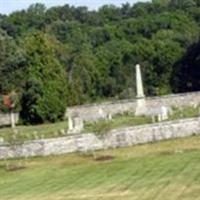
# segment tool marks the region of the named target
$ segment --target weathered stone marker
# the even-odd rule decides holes
[[[151,107],[146,110],[145,116],[149,116],[151,117],[153,122],[159,121],[157,122],[159,122],[169,119],[169,115],[173,112],[172,111],[170,107],[163,106],[160,106],[156,107]]]
[[[15,128],[16,127],[15,123],[16,119],[15,121],[15,115],[11,109],[10,113],[11,125],[12,128]]]
[[[73,129],[73,120],[71,116],[68,116],[68,132],[71,132]]]
[[[0,144],[3,144],[4,142],[4,138],[2,137],[0,137]]]
[[[136,95],[137,101],[137,103],[135,115],[137,116],[144,115],[146,111],[146,105],[144,92],[143,87],[142,76],[141,72],[141,68],[139,64],[138,63],[135,67],[136,73],[136,89],[137,97]]]
[[[70,134],[81,133],[81,132],[84,128],[84,123],[82,119],[83,118],[77,117],[69,117],[68,120],[68,133]]]

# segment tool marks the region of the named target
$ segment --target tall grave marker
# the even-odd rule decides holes
[[[142,75],[141,71],[141,67],[138,63],[135,67],[136,73],[136,91],[137,95],[136,97],[137,103],[135,115],[137,116],[144,115],[146,112],[146,105],[144,91],[143,86]]]

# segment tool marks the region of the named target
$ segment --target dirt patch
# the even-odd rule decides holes
[[[162,152],[158,152],[157,154],[162,156],[163,154],[163,156],[168,155],[173,155],[174,153],[174,151],[160,151]]]
[[[19,165],[10,165],[6,167],[6,170],[12,172],[22,170],[26,168],[25,166]]]
[[[95,161],[101,161],[99,162],[103,161],[107,161],[115,159],[114,158],[114,156],[110,156],[108,155],[106,156],[100,156],[96,158],[95,157]]]

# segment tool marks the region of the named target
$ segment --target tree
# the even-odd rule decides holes
[[[168,5],[172,8],[179,9],[187,9],[191,7],[195,7],[196,6],[196,2],[193,0],[171,0],[170,4]]]
[[[34,27],[37,31],[37,29],[41,29],[44,28],[45,24],[45,18],[46,8],[44,4],[37,3],[32,5],[27,9],[26,20],[28,28],[29,27]]]
[[[172,81],[173,87],[174,92],[195,91],[199,91],[200,87],[200,43],[196,43],[198,44],[193,45],[184,55],[179,61],[173,71]]]
[[[50,121],[52,122],[62,118],[66,108],[67,102],[67,84],[66,73],[64,69],[57,59],[56,57],[54,44],[56,43],[54,38],[50,37],[39,32],[29,35],[21,42],[23,47],[26,51],[27,68],[26,71],[26,80],[24,85],[21,103],[22,109],[21,116],[24,122],[31,123],[41,123],[46,121]]]
[[[0,93],[3,94],[7,94],[12,91],[15,90],[19,91],[21,87],[21,83],[22,83],[24,77],[25,61],[25,54],[23,50],[18,46],[13,38],[7,35],[5,31],[0,30],[0,50],[1,48],[0,55]]]

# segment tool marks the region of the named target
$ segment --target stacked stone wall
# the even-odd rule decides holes
[[[69,107],[66,112],[65,117],[66,118],[69,116],[74,117],[72,116],[77,116],[82,118],[83,120],[88,121],[95,121],[100,119],[103,118],[105,119],[108,115],[112,115],[121,114],[125,112],[132,112],[134,113],[136,109],[137,103],[135,99],[130,99],[128,100],[116,101],[112,102],[108,102],[100,104],[94,104],[79,106]],[[170,95],[163,96],[157,97],[152,97],[146,98],[146,106],[149,107],[167,106],[172,107],[181,107],[192,106],[196,106],[200,104],[200,92],[194,92],[190,93],[186,93]]]
[[[64,154],[81,151],[85,152],[90,151],[103,149],[123,147],[132,146],[139,144],[141,144],[169,139],[185,137],[190,136],[196,134],[200,134],[200,118],[193,118],[189,119],[179,120],[169,122],[165,122],[153,124],[131,127],[124,128],[113,130],[108,133],[104,135],[96,135],[91,133],[76,135],[72,135],[64,137],[49,139],[37,140],[26,142],[22,145],[12,147],[5,143],[0,145],[0,159],[8,158],[21,157],[39,156],[56,155]]]

